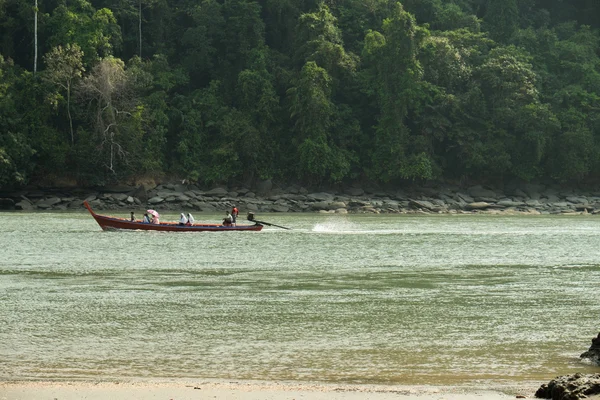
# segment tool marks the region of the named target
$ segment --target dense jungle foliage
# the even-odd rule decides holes
[[[60,177],[86,184],[125,182],[135,176],[175,176],[204,184],[244,182],[270,178],[314,184],[323,184],[368,179],[380,183],[438,179],[551,179],[563,182],[597,177],[600,167],[600,0],[75,0],[0,0],[0,187]]]

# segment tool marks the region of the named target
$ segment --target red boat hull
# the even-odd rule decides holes
[[[262,224],[227,226],[216,224],[195,224],[190,226],[186,225],[179,225],[176,223],[165,223],[155,224],[143,223],[140,221],[131,221],[127,219],[100,215],[96,214],[92,209],[88,202],[84,201],[85,206],[93,217],[103,230],[142,230],[153,231],[176,232],[212,232],[235,231],[259,231],[263,228]]]

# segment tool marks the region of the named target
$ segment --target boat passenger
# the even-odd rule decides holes
[[[226,211],[226,216],[223,220],[223,225],[226,226],[231,226],[233,222],[233,218],[230,212]]]
[[[158,216],[154,216],[152,219],[151,223],[154,224],[160,224],[159,218]]]
[[[149,215],[146,213],[145,213],[143,218],[142,223],[149,223],[151,222],[150,219]]]
[[[232,222],[235,226],[237,218],[239,211],[236,207],[235,205],[234,205],[231,212],[232,218]]]
[[[131,212],[130,215],[130,220],[131,222],[135,222],[135,217],[134,212]]]
[[[184,213],[181,213],[180,216],[179,224],[178,225],[182,226],[187,224],[188,223],[188,219]]]
[[[187,224],[188,226],[192,226],[193,225],[195,221],[194,218],[191,213],[188,213],[187,216]]]

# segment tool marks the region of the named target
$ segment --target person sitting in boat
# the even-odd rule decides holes
[[[188,219],[184,213],[181,213],[180,216],[179,224],[178,225],[182,226],[187,224],[188,223]]]
[[[152,220],[151,218],[151,223],[154,224],[160,224],[159,217],[157,215],[153,215]]]
[[[193,225],[195,221],[194,218],[191,213],[188,213],[187,216],[187,221],[186,225],[191,226]]]
[[[231,226],[233,222],[233,218],[229,211],[226,211],[226,216],[223,220],[223,225],[226,226]]]
[[[143,218],[142,223],[149,223],[151,222],[150,219],[149,215],[146,213],[145,213]]]
[[[130,220],[131,222],[135,222],[135,217],[134,212],[131,212],[130,215]]]

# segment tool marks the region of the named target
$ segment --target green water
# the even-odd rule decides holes
[[[400,216],[338,216],[283,214],[260,215],[260,219],[295,228],[291,232],[269,227],[260,232],[189,233],[103,232],[87,213],[1,213],[0,226],[0,380],[159,379],[167,378],[279,380],[360,383],[459,385],[487,382],[491,384],[548,380],[563,373],[599,371],[578,361],[600,330],[600,220],[596,217]],[[198,221],[218,221],[221,215],[195,215]],[[178,218],[173,213],[162,220]]]

